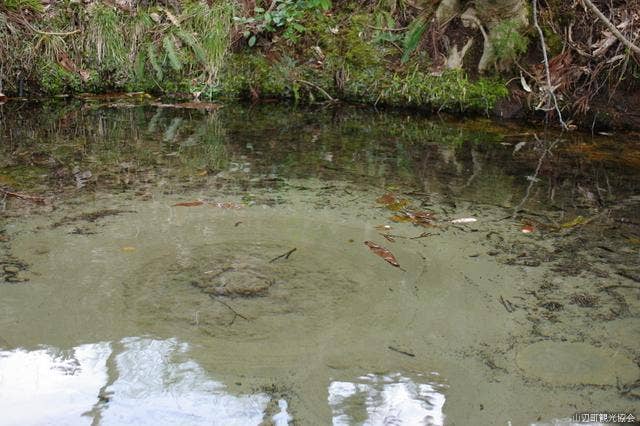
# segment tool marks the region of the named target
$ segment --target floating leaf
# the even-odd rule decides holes
[[[376,199],[376,202],[380,204],[387,204],[395,202],[396,198],[394,194],[390,193],[387,193]]]
[[[124,246],[120,249],[125,252],[132,252],[136,250],[136,247],[130,246]]]
[[[398,199],[393,193],[388,193],[376,199],[376,202],[380,204],[384,204],[389,210],[394,211],[398,211],[411,204],[411,202],[407,199]]]
[[[394,255],[388,250],[383,247],[376,244],[370,241],[365,241],[364,244],[368,246],[372,252],[379,256],[392,265],[396,267],[401,267]]]
[[[391,217],[390,220],[398,223],[409,222],[415,225],[427,226],[431,226],[431,222],[435,219],[435,215],[433,213],[425,211],[419,211],[415,212],[409,211],[402,211],[397,214]]]
[[[521,232],[524,233],[533,233],[535,229],[532,225],[525,225],[521,228]]]
[[[200,200],[195,200],[197,201],[184,202],[180,202],[173,205],[173,206],[192,207],[196,206],[200,206],[204,204],[204,202]]]
[[[396,214],[391,217],[390,216],[390,220],[394,222],[399,223],[413,222],[413,219],[409,216],[403,213],[399,214]]]

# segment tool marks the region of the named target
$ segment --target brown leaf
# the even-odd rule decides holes
[[[396,200],[395,195],[391,193],[387,193],[376,199],[376,202],[380,204],[387,204],[394,203]]]
[[[394,255],[388,250],[383,247],[376,244],[370,241],[365,241],[364,244],[368,246],[372,252],[381,257],[386,261],[392,265],[396,267],[401,267]]]
[[[199,206],[204,204],[204,202],[200,200],[196,200],[196,201],[187,202],[183,202],[177,203],[172,206],[175,206],[190,207]]]

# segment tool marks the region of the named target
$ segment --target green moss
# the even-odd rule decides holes
[[[69,72],[57,64],[49,61],[41,61],[41,62],[38,68],[40,70],[39,79],[39,84],[43,92],[52,95],[73,93],[81,91],[82,87],[82,82],[80,78],[77,74]]]
[[[549,56],[554,56],[562,52],[564,45],[562,38],[555,33],[551,28],[547,27],[543,27],[543,32],[545,40],[546,45],[548,49]]]
[[[367,70],[354,75],[349,81],[345,90],[347,98],[354,100],[359,100],[393,106],[406,106],[458,112],[466,111],[485,112],[491,110],[499,99],[507,96],[508,91],[503,82],[486,79],[480,79],[474,82],[470,81],[462,71],[454,70],[446,72],[440,76],[435,76],[421,72],[417,68],[404,74],[396,73],[383,73],[378,70]]]
[[[225,96],[250,98],[253,91],[264,97],[272,97],[291,98],[295,96],[291,78],[287,75],[287,66],[281,62],[272,64],[263,56],[258,53],[238,53],[230,56],[222,72],[220,90]]]

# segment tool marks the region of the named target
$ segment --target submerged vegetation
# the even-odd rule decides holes
[[[630,0],[616,7],[603,4],[595,7],[607,8],[621,30],[612,34],[607,23],[594,20],[588,9],[569,10],[560,2],[546,2],[533,9],[523,0],[460,2],[443,0],[420,6],[407,0],[372,2],[332,2],[328,0],[233,0],[166,2],[140,2],[133,0],[45,3],[35,0],[0,0],[0,91],[15,96],[65,95],[119,91],[140,92],[200,99],[239,97],[251,99],[284,98],[299,102],[345,101],[425,109],[435,111],[494,113],[509,117],[536,109],[551,118],[559,114],[603,120],[616,116],[596,101],[613,102],[614,96],[622,96],[624,110],[633,111],[633,96],[640,88],[639,56],[633,48],[640,39],[637,0]]]

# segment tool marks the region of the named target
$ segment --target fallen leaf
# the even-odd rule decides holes
[[[195,200],[197,201],[185,202],[180,202],[173,205],[174,206],[190,207],[199,206],[204,204],[204,202],[200,200]]]
[[[533,226],[529,225],[524,225],[521,230],[522,233],[530,233],[534,232],[535,228]]]
[[[409,216],[405,214],[396,214],[390,217],[391,222],[392,221],[398,223],[413,222],[413,219]]]
[[[559,226],[562,228],[571,228],[585,223],[586,221],[584,217],[582,216],[577,216],[577,217],[570,221],[564,223]]]
[[[368,246],[372,252],[379,256],[392,265],[396,267],[401,267],[394,255],[388,250],[383,247],[376,244],[370,241],[365,241],[364,244]]]
[[[388,194],[385,194],[376,199],[376,202],[380,204],[387,204],[392,203],[396,201],[395,195],[391,193],[386,193]]]
[[[456,224],[462,224],[478,222],[476,218],[468,217],[470,218],[463,218],[455,219],[451,220],[451,223]]]
[[[376,199],[376,202],[380,204],[384,204],[389,210],[394,211],[398,211],[409,205],[410,201],[407,199],[398,199],[393,193],[388,193]]]

